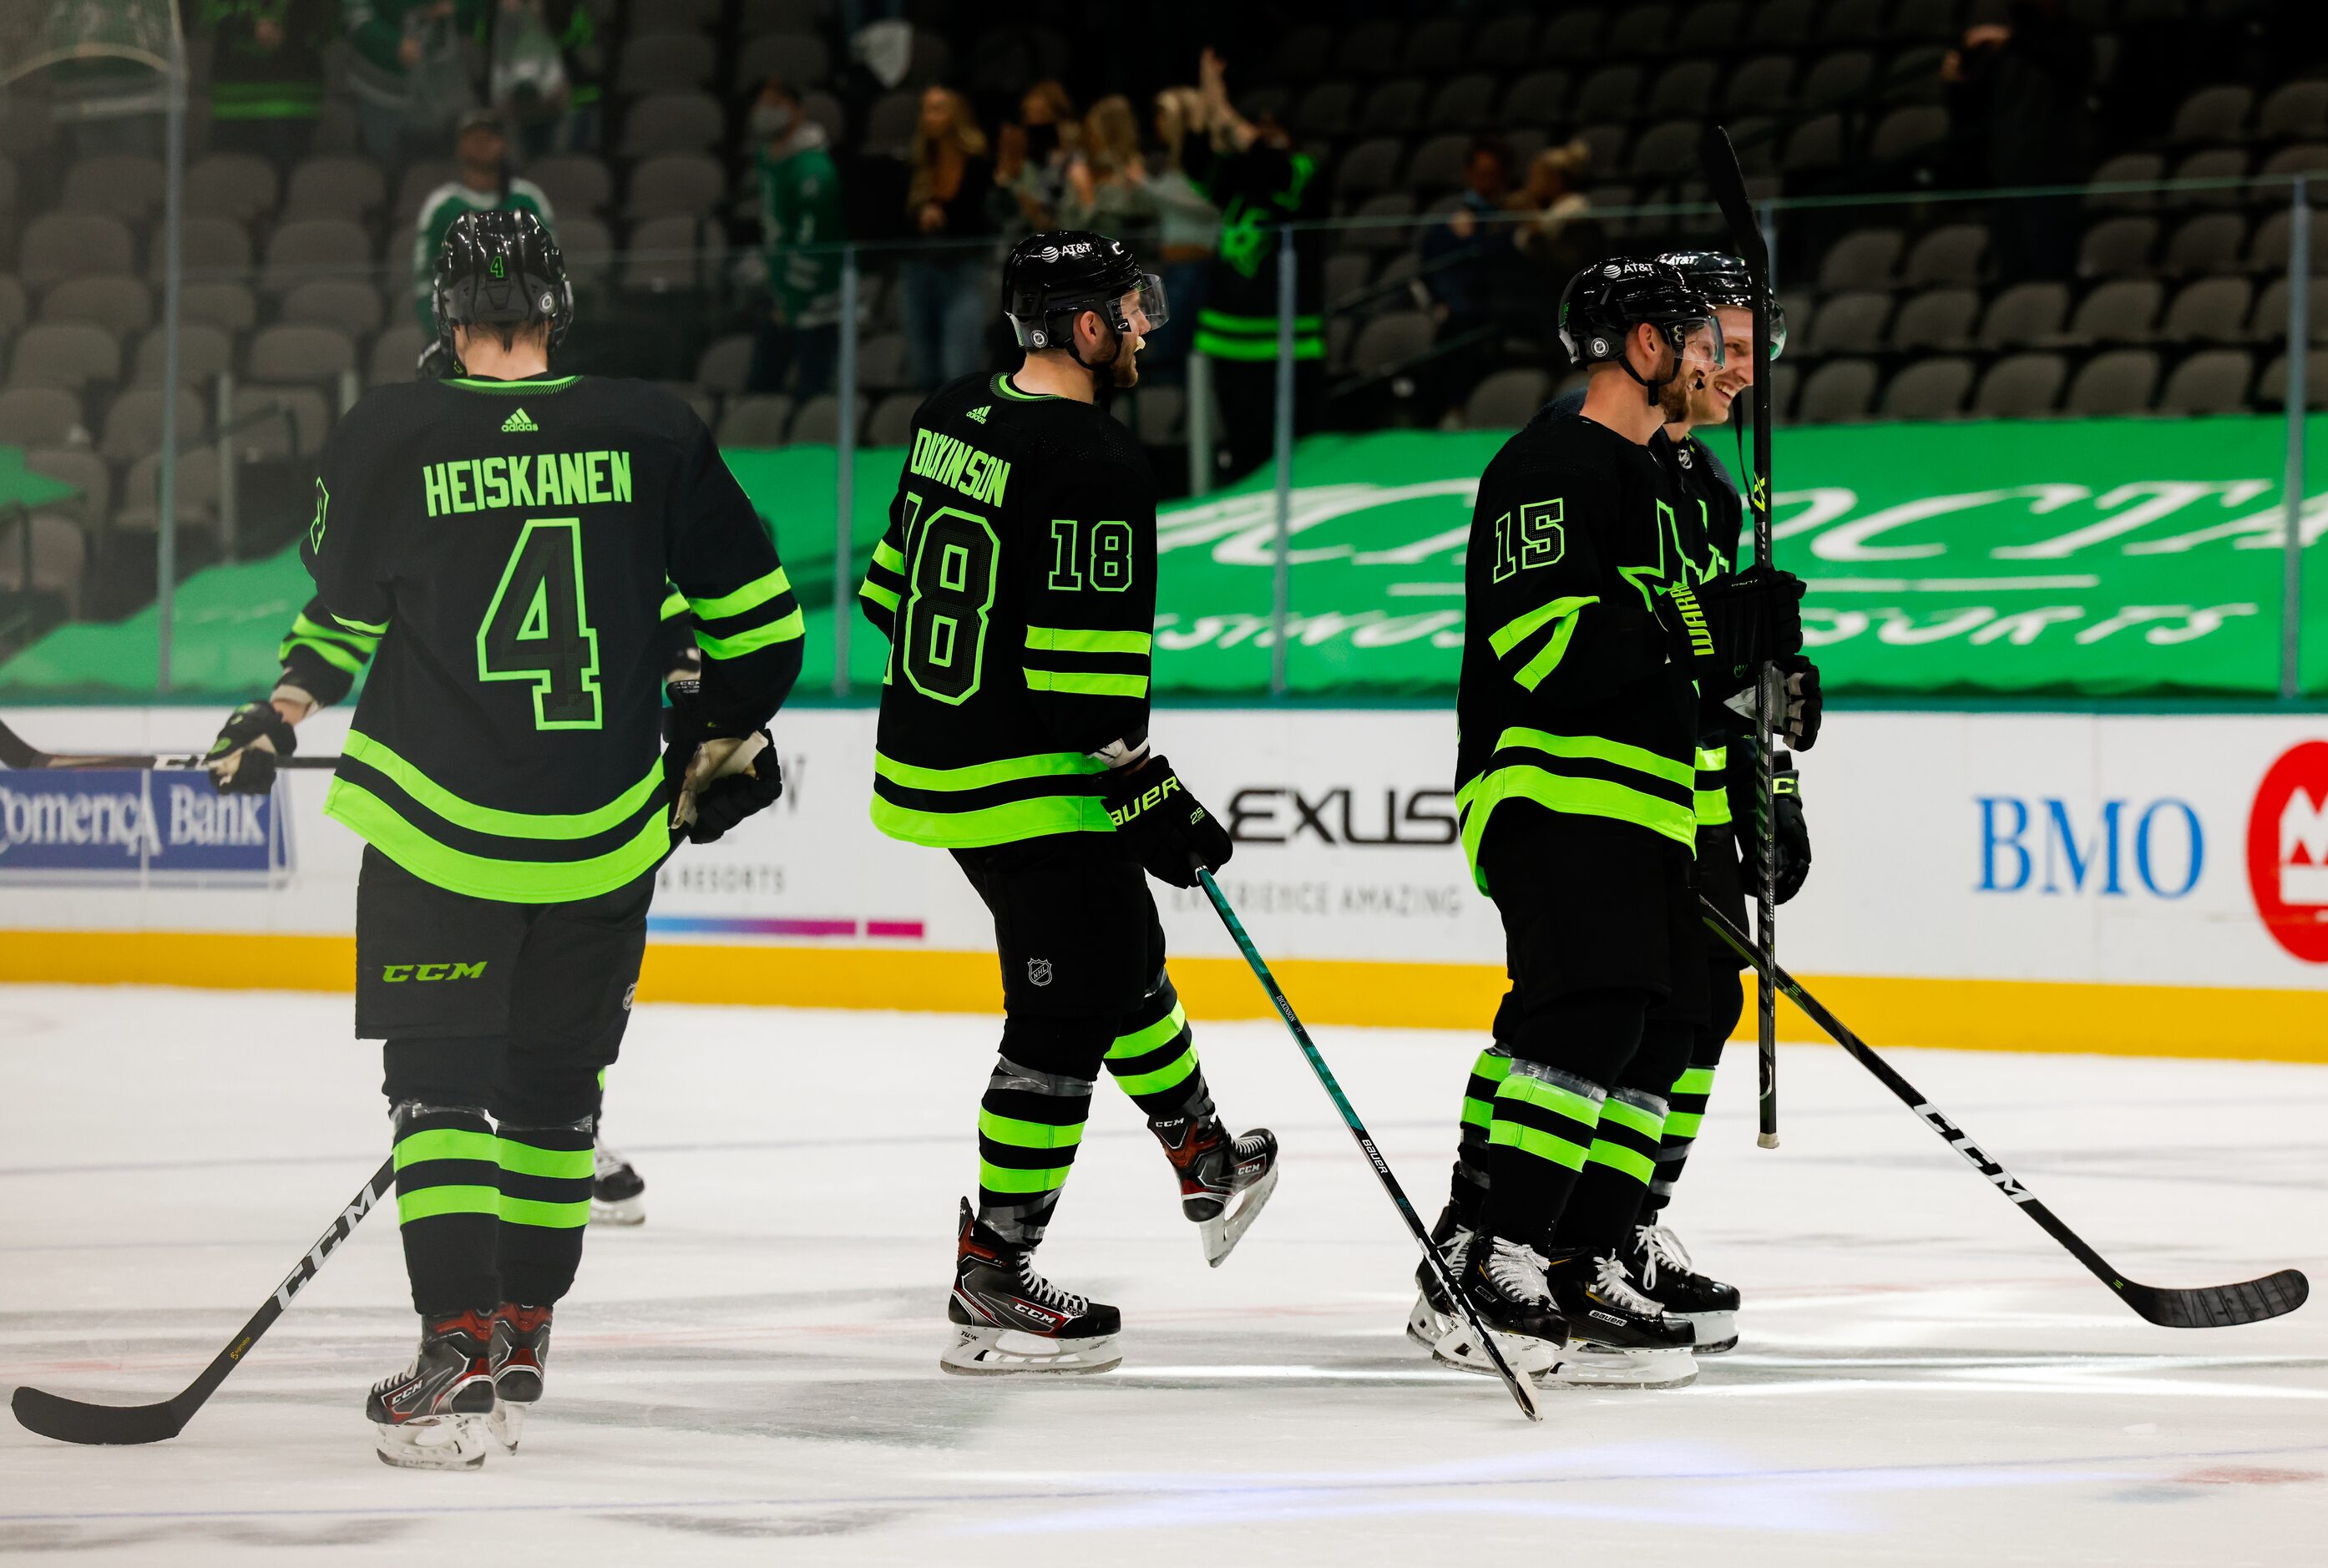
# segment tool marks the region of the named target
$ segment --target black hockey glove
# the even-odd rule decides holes
[[[1772,837],[1776,858],[1775,897],[1778,904],[1786,904],[1801,890],[1810,869],[1812,855],[1799,787],[1798,775],[1788,754],[1780,751],[1774,758],[1775,811]]]
[[[695,844],[713,842],[747,817],[773,804],[784,793],[780,766],[766,729],[756,730],[740,737],[707,736],[693,682],[681,681],[671,684],[671,705],[665,709],[664,775],[673,786],[673,805],[669,825],[672,832]]]
[[[1677,583],[1654,605],[1675,660],[1689,666],[1704,690],[1724,699],[1739,690],[1751,689],[1762,662],[1798,653],[1803,643],[1799,605],[1806,587],[1798,577],[1786,571],[1755,572],[1719,579],[1695,588]]]
[[[1779,733],[1785,743],[1797,750],[1810,750],[1818,736],[1823,714],[1823,699],[1818,669],[1807,657],[1798,653],[1777,661],[1786,681],[1786,699]]]
[[[221,793],[266,794],[272,790],[277,775],[277,758],[296,753],[296,730],[271,701],[248,702],[235,709],[207,754],[205,762]]]
[[[1150,874],[1172,886],[1186,888],[1197,886],[1193,865],[1200,861],[1206,869],[1217,871],[1232,859],[1233,840],[1219,821],[1191,796],[1164,756],[1150,754],[1142,763],[1111,770],[1103,782],[1103,799],[1117,832]]]

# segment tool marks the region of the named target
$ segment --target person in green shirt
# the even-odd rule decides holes
[[[838,350],[843,226],[840,185],[822,127],[807,117],[791,84],[771,76],[750,113],[761,194],[761,227],[769,300],[757,325],[746,388],[753,392],[780,392],[789,370],[798,367],[797,398],[806,399],[830,389]]]
[[[436,327],[432,301],[435,260],[455,220],[468,212],[498,209],[532,212],[546,229],[554,229],[554,217],[549,198],[536,183],[510,174],[507,164],[508,143],[500,119],[489,110],[473,109],[460,118],[455,146],[459,176],[432,190],[420,206],[414,243],[413,280],[416,319],[425,333],[434,340]]]
[[[476,97],[464,51],[465,40],[478,36],[489,0],[340,0],[343,24],[351,47],[347,78],[368,155],[385,163],[408,155],[416,143],[426,146]]]
[[[336,0],[201,0],[195,24],[211,41],[211,101],[213,146],[219,150],[249,151],[279,163],[289,163],[305,152],[324,97],[323,50],[334,35],[340,18]]]

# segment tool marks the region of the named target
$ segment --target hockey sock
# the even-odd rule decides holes
[[[1700,1129],[1723,1047],[1742,1014],[1743,994],[1738,974],[1723,969],[1712,977],[1712,1023],[1698,1031],[1690,1065],[1680,1073],[1666,1094],[1668,1111],[1657,1157],[1657,1168],[1642,1212],[1643,1223],[1653,1223],[1669,1202]]]
[[[1465,1223],[1476,1230],[1489,1186],[1489,1134],[1496,1098],[1512,1066],[1510,1053],[1500,1045],[1492,1045],[1479,1053],[1467,1082],[1461,1111],[1458,1153],[1451,1175],[1450,1203]]]
[[[1609,1093],[1573,1193],[1556,1231],[1563,1247],[1584,1247],[1595,1253],[1612,1251],[1629,1239],[1640,1215],[1654,1173],[1667,1109],[1664,1097],[1641,1090],[1619,1087]]]
[[[496,1138],[482,1108],[440,1106],[403,1100],[393,1108],[394,1147],[399,1228],[416,1310],[424,1317],[442,1316],[475,1309],[489,1310],[502,1299],[495,1252],[500,1195]]]
[[[981,1103],[979,1118],[980,1178],[978,1221],[1007,1242],[1030,1247],[1040,1243],[1083,1135],[1094,1087],[1097,1058],[1103,1047],[1108,1024],[1008,1019],[1000,1054]]]
[[[1606,1091],[1597,1084],[1541,1063],[1514,1058],[1497,1093],[1488,1135],[1489,1183],[1482,1215],[1484,1233],[1547,1249],[1553,1225],[1566,1205],[1592,1142]]]
[[[503,1122],[496,1148],[500,1183],[497,1251],[503,1299],[540,1306],[554,1304],[570,1289],[581,1255],[589,1214],[594,1164],[595,1117],[560,1126],[524,1128]]]
[[[1169,978],[1117,1023],[1118,1033],[1106,1050],[1105,1066],[1119,1085],[1141,1108],[1151,1123],[1211,1116],[1215,1109],[1193,1044],[1192,1033],[1177,993]]]

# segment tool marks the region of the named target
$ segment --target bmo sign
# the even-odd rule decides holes
[[[2308,962],[2328,963],[2328,741],[2306,741],[2283,753],[2267,772],[2250,809],[2247,840],[2248,879],[2257,909],[2268,934],[2286,952]]]
[[[1986,893],[2093,894],[2104,897],[2145,896],[2172,900],[2187,897],[2198,885],[2206,863],[2206,836],[2198,810],[2182,799],[2167,797],[2144,802],[2112,799],[2089,811],[2055,796],[1985,795],[1975,797],[1980,816],[1980,876],[1976,890]]]

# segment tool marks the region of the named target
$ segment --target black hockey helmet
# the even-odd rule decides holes
[[[1146,318],[1145,331],[1151,332],[1169,319],[1162,282],[1155,274],[1143,271],[1131,249],[1120,241],[1088,230],[1055,230],[1030,235],[1015,245],[1004,266],[1001,305],[1020,346],[1036,351],[1063,347],[1074,353],[1072,319],[1084,310],[1096,311],[1117,334],[1133,330],[1122,305],[1124,295],[1138,293],[1137,308]]]
[[[499,210],[463,213],[449,228],[435,262],[433,303],[440,342],[452,356],[455,326],[503,326],[541,322],[548,325],[549,344],[556,347],[570,326],[574,312],[572,289],[559,249],[540,221],[530,211]]]
[[[1690,250],[1664,253],[1656,259],[1673,268],[1704,294],[1711,305],[1751,311],[1755,300],[1755,284],[1743,258],[1720,252]],[[1769,335],[1769,359],[1775,361],[1780,356],[1788,338],[1784,311],[1774,296],[1767,304]]]
[[[1700,331],[1711,334],[1713,364],[1723,362],[1721,326],[1704,296],[1672,267],[1655,261],[1614,258],[1590,265],[1577,274],[1563,292],[1558,318],[1559,338],[1572,362],[1580,366],[1615,362],[1642,386],[1653,403],[1664,387],[1681,373],[1685,345]],[[1630,330],[1642,324],[1654,325],[1674,352],[1673,369],[1652,380],[1633,369],[1625,351]]]

